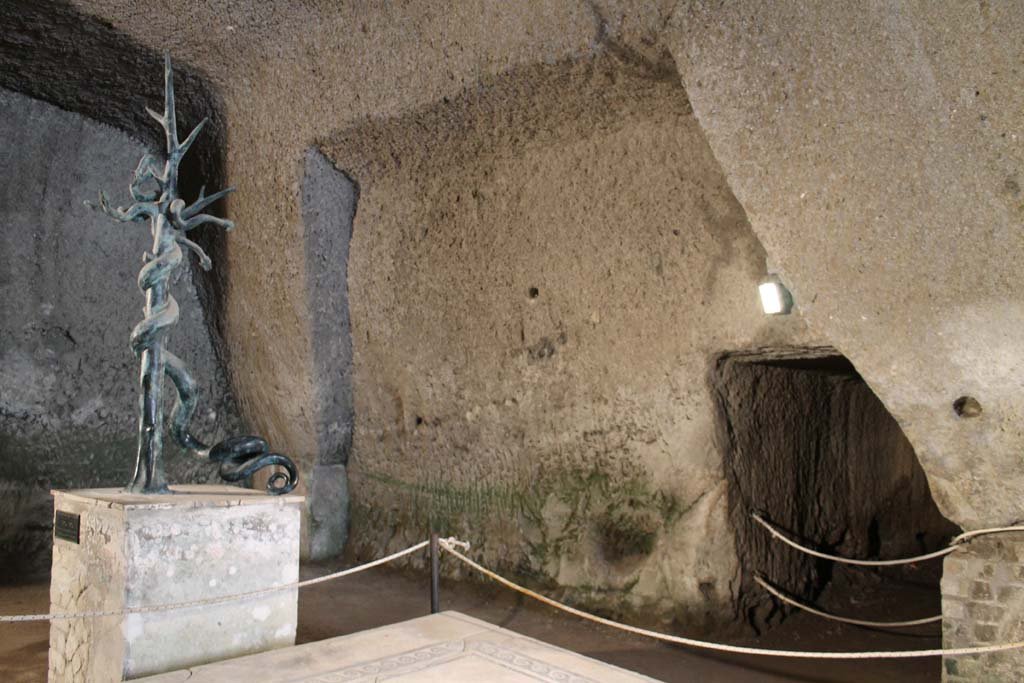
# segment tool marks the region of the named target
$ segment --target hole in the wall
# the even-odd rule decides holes
[[[953,408],[956,415],[963,418],[971,418],[980,416],[982,412],[982,406],[973,396],[961,396],[954,401]]]
[[[855,558],[891,558],[915,555],[942,547],[957,530],[937,509],[912,446],[898,424],[845,357],[830,349],[816,348],[720,356],[712,369],[711,382],[716,399],[719,424],[718,436],[728,485],[730,512],[743,578],[737,609],[757,630],[780,619],[788,612],[751,582],[755,573],[800,598],[827,606],[835,598],[848,614],[851,595],[885,593],[890,615],[938,613],[941,562],[884,571],[850,567],[814,558],[777,543],[749,517],[755,511],[780,528],[828,553]]]
[[[539,298],[539,289],[536,287],[530,287],[528,290],[528,296],[531,300]]]

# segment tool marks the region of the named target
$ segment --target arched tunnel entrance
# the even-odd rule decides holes
[[[913,448],[896,421],[846,358],[829,348],[730,354],[720,357],[712,370],[712,385],[716,399],[724,469],[729,488],[730,514],[743,575],[738,606],[742,617],[757,630],[784,617],[787,611],[752,581],[756,574],[805,601],[821,601],[850,608],[850,599],[872,593],[886,595],[887,620],[939,613],[941,561],[884,569],[853,567],[815,558],[777,542],[750,517],[755,511],[781,529],[830,554],[862,559],[883,559],[917,555],[942,547],[957,530],[937,509]]]

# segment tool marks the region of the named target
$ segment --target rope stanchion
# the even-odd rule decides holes
[[[430,561],[430,610],[431,614],[436,614],[440,612],[440,554],[439,537],[437,533],[432,531],[430,535],[429,549]]]
[[[874,659],[901,659],[937,656],[952,657],[986,654],[1024,648],[1024,641],[978,646],[944,649],[940,648],[920,650],[892,651],[862,651],[856,652],[781,650],[724,644],[662,633],[613,621],[575,608],[533,591],[511,581],[482,566],[455,549],[452,539],[441,539],[440,546],[468,566],[504,586],[552,607],[586,620],[623,631],[672,643],[702,649],[736,654],[807,659],[855,660]]]
[[[882,628],[898,628],[922,625],[932,623],[941,622],[942,614],[913,620],[886,622],[855,619],[832,614],[815,608],[785,595],[782,591],[760,576],[755,576],[754,581],[769,593],[781,601],[802,610],[826,619],[855,625]]]
[[[426,548],[430,544],[427,540],[382,558],[354,567],[311,579],[225,596],[175,603],[129,608],[122,610],[92,611],[69,613],[15,615],[0,615],[0,623],[7,623],[62,620],[108,617],[162,611],[166,611],[234,602],[288,590],[297,589],[348,576],[379,566]]]
[[[955,551],[964,543],[975,537],[992,534],[1024,531],[1024,526],[1019,525],[1000,527],[986,528],[965,532],[953,538],[947,547],[922,555],[911,557],[886,560],[862,560],[833,555],[812,549],[795,541],[780,531],[757,513],[752,513],[751,517],[769,532],[771,536],[796,549],[806,554],[823,559],[846,564],[862,566],[894,566],[914,563],[933,559],[947,555]]]

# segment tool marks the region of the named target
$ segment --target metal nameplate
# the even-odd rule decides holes
[[[77,544],[80,544],[80,515],[57,510],[55,514],[54,527],[54,537],[60,539]]]

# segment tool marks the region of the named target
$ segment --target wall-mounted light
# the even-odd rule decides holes
[[[793,306],[793,300],[789,291],[779,280],[777,276],[772,275],[758,287],[761,302],[764,313],[769,315],[784,314],[789,314]]]

